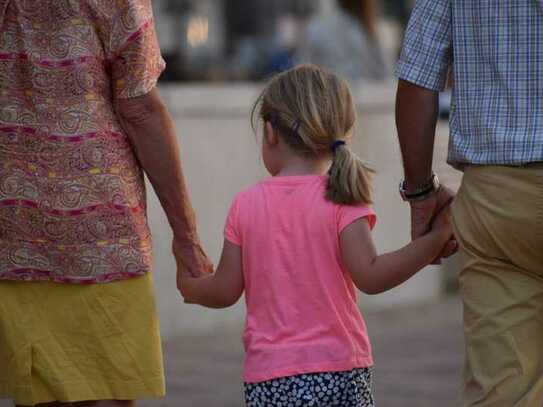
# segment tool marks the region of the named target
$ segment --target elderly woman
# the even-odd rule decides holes
[[[172,226],[179,271],[196,274],[211,267],[200,247],[181,169],[172,121],[154,86],[164,66],[155,34],[150,0],[0,0],[0,396],[12,398],[18,405],[131,406],[136,399],[163,396],[164,382],[160,339],[151,276],[151,241],[146,216],[145,193],[142,169],[147,173]]]

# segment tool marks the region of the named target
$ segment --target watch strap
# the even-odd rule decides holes
[[[400,187],[400,193],[404,201],[418,201],[423,200],[427,198],[436,192],[440,189],[440,184],[437,175],[433,172],[431,179],[423,185],[412,191],[407,190],[405,181],[401,182]]]

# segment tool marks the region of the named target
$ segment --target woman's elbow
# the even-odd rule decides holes
[[[115,101],[115,109],[118,116],[122,122],[128,124],[136,126],[141,126],[148,122],[152,122],[154,118],[161,114],[166,108],[166,107],[159,94],[155,89],[147,94],[142,96],[126,99],[119,99]]]

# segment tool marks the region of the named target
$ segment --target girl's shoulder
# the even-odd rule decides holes
[[[243,201],[252,197],[259,193],[262,190],[263,186],[263,181],[260,181],[250,186],[246,187],[235,194],[233,201],[234,202],[236,202]]]
[[[338,219],[338,227],[339,233],[348,226],[355,221],[359,219],[366,219],[368,223],[371,230],[373,230],[377,222],[377,215],[372,205],[366,204],[361,204],[357,205],[338,205],[337,217]]]
[[[239,212],[241,208],[245,209],[245,208],[253,206],[258,195],[260,195],[263,187],[261,181],[243,189],[235,194],[231,202],[230,208],[230,212]]]

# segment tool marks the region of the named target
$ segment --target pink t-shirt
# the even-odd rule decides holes
[[[243,379],[247,382],[259,382],[281,377],[314,372],[344,371],[373,365],[370,343],[365,324],[356,302],[356,289],[348,272],[342,264],[339,241],[341,231],[357,219],[366,218],[372,229],[376,219],[374,211],[368,206],[347,206],[335,204],[325,200],[326,176],[290,176],[269,178],[238,194],[230,210],[225,229],[225,236],[228,241],[241,247],[247,309],[246,325],[243,339],[246,353]]]

